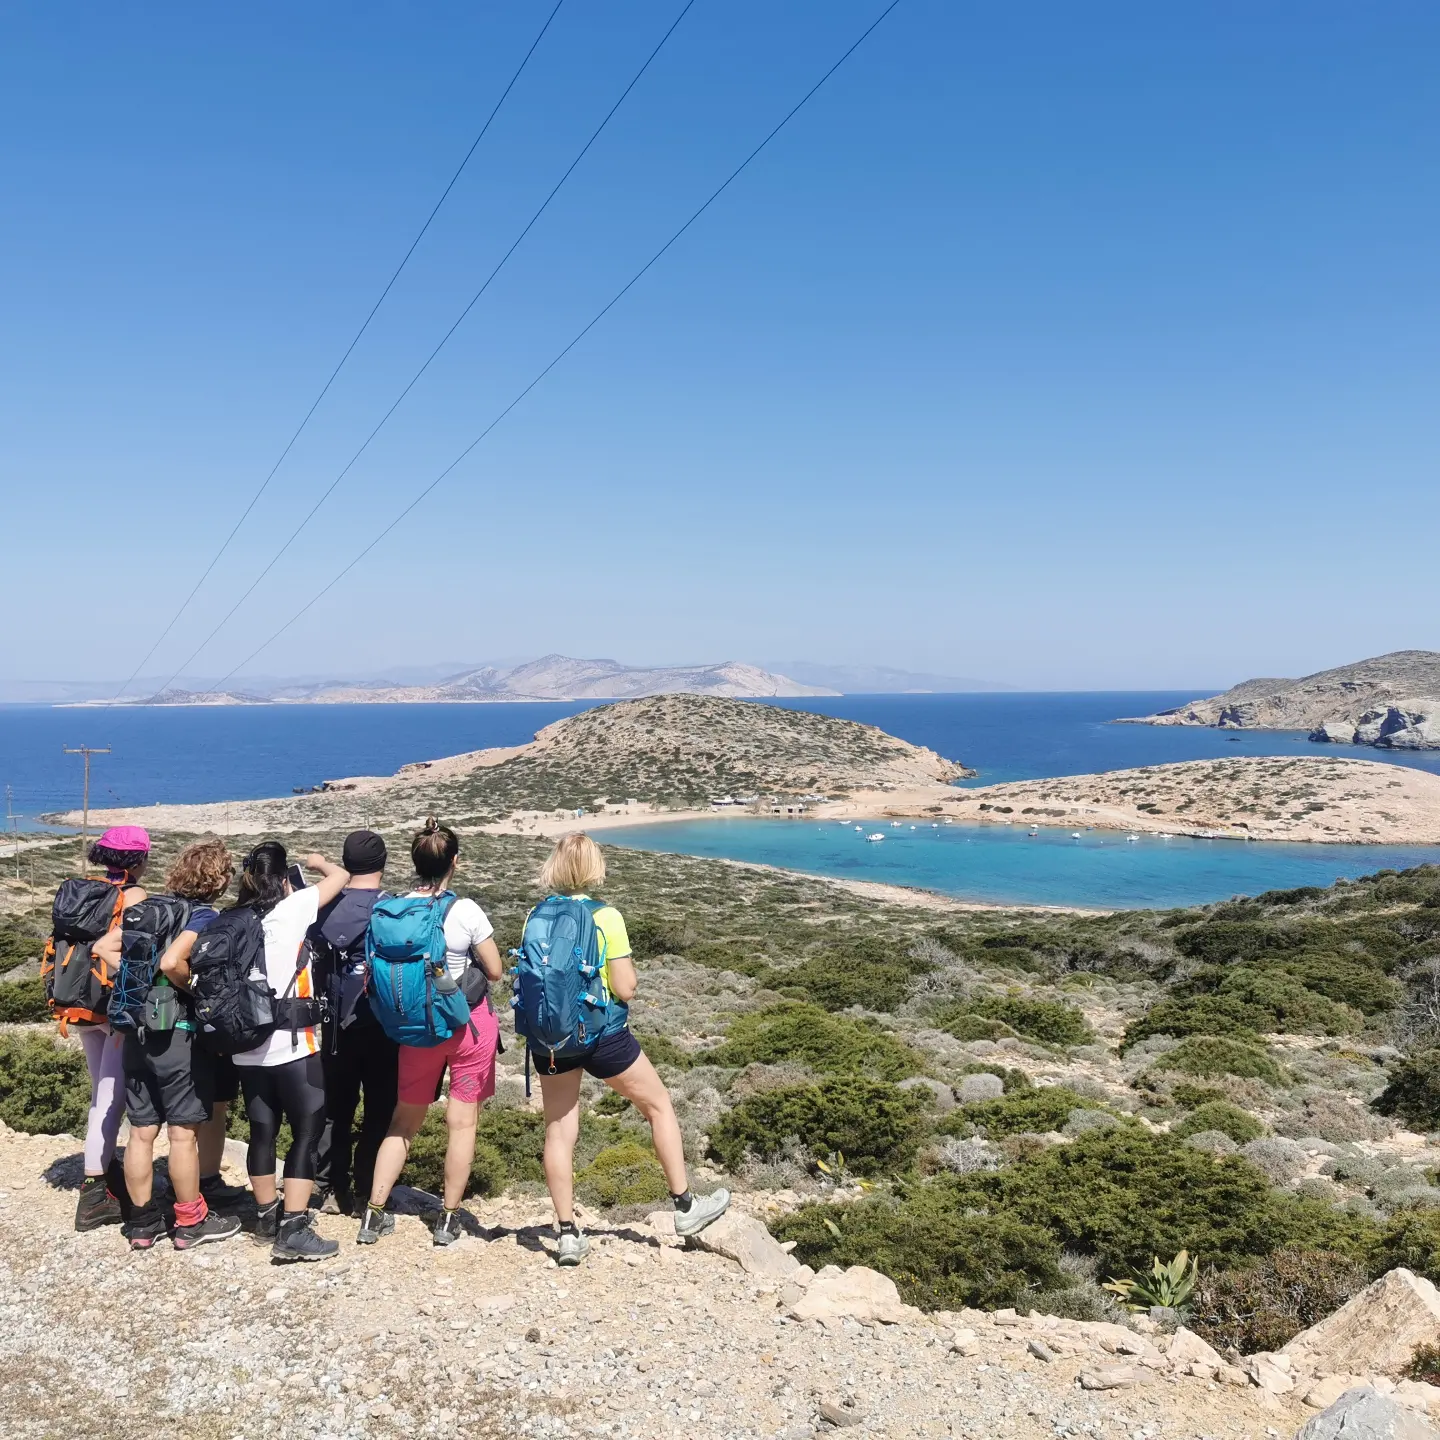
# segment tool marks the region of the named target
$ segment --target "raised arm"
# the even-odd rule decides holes
[[[307,869],[317,872],[322,877],[317,886],[318,904],[322,908],[337,898],[349,881],[351,875],[341,867],[329,861],[322,855],[317,852],[306,856],[304,863]]]

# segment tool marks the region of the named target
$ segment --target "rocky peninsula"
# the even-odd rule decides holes
[[[1440,652],[1399,651],[1295,679],[1251,679],[1217,695],[1148,716],[1124,718],[1119,723],[1308,731],[1311,741],[1375,746],[1392,749],[1440,749],[1440,678]]]

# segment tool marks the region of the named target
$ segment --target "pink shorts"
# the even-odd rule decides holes
[[[463,1103],[479,1103],[492,1096],[495,1090],[495,1064],[499,1034],[498,1020],[488,1005],[482,1003],[472,1014],[471,1026],[464,1027],[449,1039],[432,1047],[421,1048],[402,1045],[399,1049],[398,1098],[404,1104],[427,1105],[437,1099],[440,1081],[447,1064],[450,1071],[450,1097]]]

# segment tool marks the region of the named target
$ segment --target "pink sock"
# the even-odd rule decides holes
[[[193,1226],[203,1221],[209,1210],[203,1195],[190,1202],[176,1201],[174,1208],[177,1226]]]

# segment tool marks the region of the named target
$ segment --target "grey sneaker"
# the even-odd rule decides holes
[[[222,1215],[210,1210],[198,1224],[186,1226],[177,1224],[172,1233],[173,1247],[178,1251],[198,1245],[226,1240],[238,1234],[242,1228],[239,1217],[232,1215]]]
[[[565,1231],[560,1234],[556,1255],[557,1264],[562,1267],[577,1267],[587,1255],[590,1247],[589,1238],[581,1231]]]
[[[393,1234],[395,1227],[395,1216],[389,1211],[377,1211],[367,1206],[356,1236],[356,1244],[374,1245],[384,1236]]]
[[[706,1196],[694,1196],[689,1210],[674,1212],[675,1231],[678,1236],[687,1237],[700,1232],[720,1217],[727,1210],[731,1196],[728,1190],[721,1188]]]
[[[280,1223],[279,1232],[271,1251],[272,1260],[279,1262],[316,1261],[338,1254],[338,1242],[323,1239],[311,1227],[309,1211],[292,1216],[286,1216]]]
[[[432,1232],[432,1243],[436,1246],[447,1246],[455,1243],[461,1239],[463,1234],[459,1221],[458,1212],[444,1212]]]

